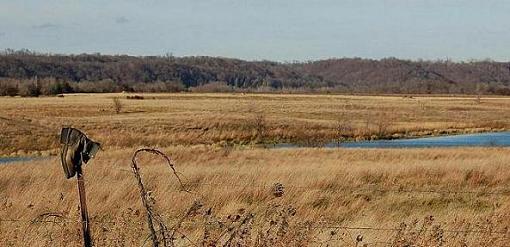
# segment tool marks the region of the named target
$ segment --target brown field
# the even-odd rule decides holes
[[[178,145],[213,144],[225,145],[254,143],[295,142],[312,145],[337,139],[363,139],[431,135],[450,133],[510,129],[510,97],[483,98],[479,103],[473,98],[449,97],[355,96],[327,95],[224,94],[145,94],[144,100],[126,99],[129,94],[96,94],[92,95],[68,95],[64,97],[20,98],[0,97],[0,155],[47,154],[49,150],[54,154],[58,147],[56,140],[61,126],[73,126],[85,131],[109,149],[126,148],[143,145],[163,147]],[[120,114],[116,113],[113,100],[117,96],[121,104]]]
[[[59,129],[65,125],[81,128],[94,139],[102,143],[105,147],[86,168],[88,203],[95,246],[150,246],[149,235],[136,181],[130,169],[131,155],[140,146],[157,146],[172,157],[189,193],[181,190],[174,176],[161,159],[145,154],[139,160],[143,178],[152,193],[157,211],[170,229],[177,229],[173,242],[178,246],[495,246],[506,246],[510,239],[510,153],[508,148],[394,149],[332,149],[310,148],[288,149],[263,149],[248,145],[228,145],[243,143],[272,142],[280,140],[313,141],[339,138],[339,132],[346,138],[376,138],[393,134],[418,135],[508,129],[510,118],[510,98],[482,98],[480,104],[469,98],[425,97],[416,98],[361,96],[192,94],[146,95],[144,100],[127,100],[124,95],[76,95],[59,98],[0,98],[1,150],[3,154],[54,153],[58,147],[56,141]],[[20,164],[0,165],[0,246],[80,246],[79,215],[75,180],[65,180],[57,157]],[[283,197],[275,197],[271,189],[276,182],[284,185]],[[112,97],[119,97],[123,106],[119,114],[114,111]],[[204,206],[189,210],[196,200]]]

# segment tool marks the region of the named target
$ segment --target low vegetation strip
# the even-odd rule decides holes
[[[62,125],[78,127],[98,138],[105,147],[112,149],[139,146],[150,146],[167,147],[177,145],[206,145],[229,146],[256,144],[292,143],[307,146],[319,146],[330,141],[386,139],[466,133],[501,131],[510,127],[510,98],[483,98],[479,102],[475,98],[441,97],[415,97],[411,99],[398,96],[289,95],[265,94],[187,94],[143,94],[144,100],[131,100],[126,98],[131,94],[80,94],[61,97],[21,98],[0,97],[0,128],[0,155],[8,156],[44,155],[55,154],[58,147],[56,138]]]

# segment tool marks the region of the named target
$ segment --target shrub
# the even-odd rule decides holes
[[[94,93],[106,93],[119,92],[123,91],[123,88],[112,80],[106,79],[108,80],[103,80],[95,82],[93,81],[85,81],[73,84],[73,89],[75,92]]]
[[[41,91],[39,86],[34,83],[30,82],[28,82],[20,85],[18,94],[23,97],[37,97],[41,95]]]
[[[129,96],[126,96],[126,99],[142,100],[144,99],[144,96],[139,95],[135,95],[131,96],[127,95]]]
[[[172,81],[167,81],[169,82],[165,82],[143,83],[139,83],[135,84],[132,86],[132,90],[136,92],[178,92],[183,91],[185,90],[185,86],[180,82]]]
[[[230,86],[225,82],[210,82],[212,83],[205,84],[192,88],[191,89],[192,92],[204,92],[202,93],[211,92],[217,93],[222,92],[233,92],[234,90],[235,89],[231,86]]]
[[[73,88],[66,82],[51,82],[47,84],[42,89],[43,94],[48,95],[55,95],[65,93],[70,93],[74,92]]]
[[[12,86],[8,86],[10,87],[7,87],[5,91],[5,95],[13,97],[17,95],[19,90],[17,89],[19,88]]]
[[[0,96],[16,96],[18,93],[18,89],[15,83],[6,81],[4,82],[0,82]]]
[[[116,114],[119,114],[122,110],[123,106],[119,98],[116,97],[112,99],[113,104],[113,108]]]

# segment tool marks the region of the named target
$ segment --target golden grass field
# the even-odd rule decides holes
[[[321,148],[265,149],[250,145],[233,145],[229,144],[285,141],[328,140],[339,138],[339,132],[346,138],[374,138],[391,135],[419,135],[507,129],[510,122],[510,98],[483,98],[479,104],[473,98],[373,96],[199,94],[167,94],[145,95],[145,100],[127,100],[124,94],[72,95],[61,98],[0,98],[1,152],[5,155],[42,154],[57,153],[59,129],[66,124],[82,129],[92,138],[102,143],[104,148],[91,163],[85,166],[88,203],[95,246],[150,246],[149,235],[136,181],[130,168],[132,154],[140,146],[158,147],[172,157],[189,193],[180,190],[175,178],[162,159],[145,153],[139,160],[143,179],[152,192],[157,211],[170,228],[183,219],[173,242],[178,246],[465,246],[507,246],[510,241],[510,148],[392,149],[325,149]],[[80,246],[78,199],[75,180],[65,180],[59,160],[54,158],[0,166],[0,246]],[[284,185],[284,195],[276,198],[270,189],[276,182]],[[112,107],[112,97],[119,97],[124,106],[118,115]],[[196,200],[203,206],[186,215]]]
[[[479,104],[474,98],[422,97],[409,98],[400,96],[350,96],[328,95],[212,94],[146,94],[144,100],[126,100],[126,94],[97,94],[93,95],[68,95],[62,98],[53,97],[37,98],[0,98],[0,154],[13,156],[36,152],[55,151],[58,147],[56,140],[62,126],[73,126],[83,130],[109,148],[126,148],[143,145],[166,147],[174,145],[217,144],[225,145],[244,143],[265,142],[269,143],[286,141],[320,143],[338,138],[357,139],[366,139],[391,136],[427,135],[454,132],[466,132],[510,128],[510,98],[483,98]],[[116,114],[112,101],[117,96],[123,106],[120,113]]]

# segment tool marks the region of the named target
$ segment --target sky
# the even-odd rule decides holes
[[[205,56],[216,56],[238,58],[248,60],[303,61],[345,57],[379,58],[392,57],[416,60],[450,59],[456,61],[488,59],[499,61],[510,61],[510,1],[504,0],[180,0],[44,0],[0,0],[0,49],[27,49],[39,52],[71,54],[90,53],[144,55]]]

